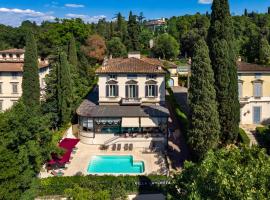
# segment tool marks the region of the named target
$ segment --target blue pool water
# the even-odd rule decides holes
[[[139,173],[143,173],[144,171],[144,162],[140,161],[136,162],[133,161],[133,156],[128,155],[122,156],[111,155],[106,156],[102,155],[103,156],[93,156],[89,164],[87,169],[88,173],[111,173],[126,174]]]

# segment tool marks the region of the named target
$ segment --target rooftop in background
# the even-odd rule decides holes
[[[0,51],[0,72],[22,72],[23,70],[24,60],[24,56],[25,50],[23,49],[6,49],[8,50],[4,50]],[[43,68],[48,66],[49,64],[47,59],[43,60],[39,59],[38,62],[39,68]]]
[[[270,74],[270,66],[261,65],[250,63],[239,61],[237,63],[238,72],[269,72]]]
[[[103,65],[96,70],[96,73],[99,74],[114,73],[119,74],[124,73],[149,74],[165,74],[166,72],[164,69],[165,66],[163,61],[157,59],[142,57],[141,58],[139,54],[132,53],[134,54],[129,54],[129,58],[114,58],[107,60],[104,61]]]
[[[14,49],[9,49],[0,51],[1,55],[3,53],[18,53],[22,54],[26,52],[25,51],[24,49],[20,49],[12,48]]]
[[[159,18],[161,19],[156,19],[148,20],[145,25],[148,26],[161,26],[166,24],[165,18]]]

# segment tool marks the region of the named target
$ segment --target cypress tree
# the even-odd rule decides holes
[[[22,99],[24,103],[26,106],[31,108],[35,106],[39,105],[40,99],[40,92],[39,73],[38,62],[37,47],[36,42],[33,34],[30,30],[26,35],[26,41],[25,54],[23,71],[22,86]]]
[[[128,47],[128,50],[132,50],[137,51],[140,49],[139,37],[140,29],[139,23],[137,22],[137,18],[135,14],[134,16],[130,10],[128,24],[127,30],[128,28],[128,41],[126,46]]]
[[[270,46],[266,38],[264,37],[262,37],[260,41],[259,48],[259,63],[262,64],[266,65],[270,65]]]
[[[58,92],[58,105],[59,111],[58,111],[61,124],[65,124],[69,122],[71,116],[72,102],[72,87],[70,70],[70,66],[67,60],[67,56],[66,53],[62,52],[59,55],[59,65],[57,66],[58,86],[57,88]]]
[[[68,59],[69,63],[73,65],[75,67],[77,67],[78,63],[77,53],[76,46],[76,42],[74,37],[72,33],[69,43],[68,50]]]
[[[218,105],[219,117],[221,129],[221,139],[223,144],[227,144],[235,142],[237,138],[239,131],[240,111],[240,107],[238,97],[237,71],[236,64],[236,55],[235,51],[233,30],[228,2],[228,0],[214,0],[212,5],[211,24],[209,30],[208,36],[208,40],[210,52],[210,56],[215,76],[215,86]]]
[[[189,96],[188,100],[190,109],[190,126],[188,132],[188,142],[195,154],[198,158],[202,158],[206,154],[208,150],[215,148],[218,144],[220,131],[219,119],[218,115],[216,99],[216,94],[214,86],[214,74],[210,64],[209,51],[205,41],[201,39],[195,44],[194,51],[193,59],[191,68],[192,74],[190,81]]]

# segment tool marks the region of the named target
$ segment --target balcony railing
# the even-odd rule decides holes
[[[122,105],[140,105],[141,103],[141,98],[122,98]]]

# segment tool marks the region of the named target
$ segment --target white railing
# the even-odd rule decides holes
[[[139,104],[137,105],[141,104],[141,98],[122,98],[122,104],[125,105],[133,105],[131,104],[135,105],[133,104]]]
[[[105,145],[110,145],[110,143],[118,139],[119,137],[120,139],[120,136],[116,136],[114,137],[109,139],[104,142]]]

